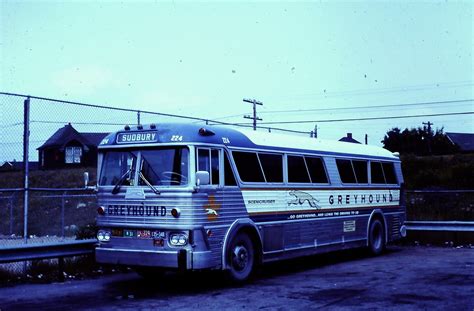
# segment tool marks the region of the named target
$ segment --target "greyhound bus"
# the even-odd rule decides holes
[[[366,247],[374,256],[382,253],[386,244],[406,235],[401,164],[398,156],[382,148],[359,144],[247,130],[218,126],[174,123],[129,126],[104,138],[99,147],[98,170],[98,245],[96,249],[96,260],[101,263],[131,266],[146,276],[153,272],[171,270],[223,269],[234,281],[243,281],[249,278],[256,266],[267,262],[349,248]]]

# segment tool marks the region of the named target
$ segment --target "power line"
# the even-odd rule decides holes
[[[307,123],[313,123],[317,122],[321,123],[334,122],[338,122],[361,121],[381,120],[392,119],[413,118],[424,117],[435,117],[439,116],[458,115],[467,115],[474,114],[474,110],[469,112],[462,112],[448,113],[430,114],[416,115],[396,116],[374,117],[362,118],[358,118],[336,119],[314,120],[302,120],[286,121],[264,122],[259,123],[262,124],[267,125],[276,124],[284,124]],[[243,124],[248,124],[247,122]]]
[[[401,104],[391,105],[387,105],[365,106],[347,107],[325,108],[306,109],[294,110],[287,110],[265,111],[260,112],[262,113],[280,113],[303,112],[327,111],[350,110],[358,109],[385,108],[396,108],[400,107],[419,106],[425,106],[445,104],[472,102],[474,101],[474,99],[458,99],[460,100],[438,101],[429,102],[413,103]]]
[[[135,110],[133,109],[119,108],[107,106],[91,104],[88,104],[77,102],[60,100],[42,97],[13,93],[4,92],[0,92],[0,95],[5,95],[9,96],[22,97],[59,103],[63,103],[80,106],[92,108],[98,108],[119,111],[131,112],[138,113],[138,112],[146,114],[178,118],[197,121],[205,122],[206,124],[213,123],[221,125],[237,126],[242,127],[252,127],[245,124],[241,124],[231,123],[207,119],[173,114],[161,113],[151,111]],[[277,130],[285,132],[297,133],[304,134],[309,134],[310,132],[297,131],[293,130],[279,128],[257,127],[260,128],[269,130]],[[122,124],[107,124],[95,123],[95,125],[124,125]],[[56,121],[44,121],[44,123],[52,123]],[[83,122],[85,124],[89,124],[93,122]]]
[[[458,81],[460,82],[442,83],[436,83],[421,85],[406,86],[389,88],[369,89],[350,90],[344,91],[340,91],[328,92],[325,90],[319,93],[299,94],[295,95],[279,96],[280,100],[282,98],[292,99],[291,98],[301,99],[310,98],[320,98],[322,97],[327,98],[338,97],[357,96],[375,94],[394,93],[414,91],[420,91],[432,89],[444,89],[448,88],[469,87],[474,85],[473,81]]]
[[[128,124],[127,122],[121,123],[117,123],[97,122],[82,122],[62,121],[58,121],[38,120],[31,120],[31,123],[50,124],[64,124],[71,123],[81,125],[102,125],[119,126],[123,126]]]

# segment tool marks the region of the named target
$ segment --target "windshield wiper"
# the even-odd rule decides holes
[[[160,194],[160,191],[148,181],[145,177],[141,171],[139,174],[140,178],[144,181],[146,185],[150,187],[155,194]]]
[[[112,194],[117,194],[120,190],[120,188],[123,182],[126,178],[126,177],[132,170],[132,168],[129,168],[120,178],[116,184],[115,185],[112,191]]]

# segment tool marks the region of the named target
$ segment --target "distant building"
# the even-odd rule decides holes
[[[15,161],[5,161],[0,167],[0,172],[11,171],[20,171],[24,169],[24,166],[23,161],[18,162],[14,160]],[[29,170],[36,170],[38,169],[38,165],[39,163],[34,161],[30,161],[29,164]]]
[[[447,137],[451,142],[459,147],[461,152],[466,153],[474,153],[474,134],[470,133],[450,133],[446,132]]]
[[[70,123],[59,129],[42,145],[37,149],[39,154],[39,165],[41,169],[50,169],[74,167],[87,166],[93,166],[97,165],[97,147],[101,141],[109,133],[79,133]]]
[[[354,139],[353,140],[352,133],[347,133],[347,136],[346,137],[342,137],[342,138],[338,140],[344,142],[355,143],[360,144],[360,142]]]

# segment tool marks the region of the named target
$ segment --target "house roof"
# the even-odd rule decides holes
[[[360,142],[354,139],[353,140],[352,133],[347,133],[347,136],[343,137],[340,139],[339,140],[339,141],[344,142],[354,143],[361,144]]]
[[[108,133],[80,133],[69,123],[62,128],[58,129],[44,144],[37,148],[39,150],[50,148],[57,148],[61,149],[65,147],[66,144],[73,140],[75,140],[85,146],[93,147],[97,147],[100,142]]]
[[[2,171],[9,170],[22,170],[24,167],[23,161],[19,162],[15,161],[6,161],[0,166],[0,170],[4,170]],[[39,165],[39,162],[35,161],[29,161],[29,169],[32,170],[37,170]]]
[[[450,133],[446,132],[446,135],[450,141],[454,144],[458,145],[460,147],[461,151],[474,151],[474,134],[472,133]]]
[[[80,133],[90,144],[91,145],[98,146],[102,140],[102,139],[108,135],[108,133]]]

